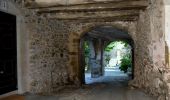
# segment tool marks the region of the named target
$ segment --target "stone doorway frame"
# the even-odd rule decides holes
[[[6,0],[2,0],[2,3],[6,4],[5,5],[3,8],[1,4],[0,7],[0,11],[3,12],[16,16],[16,34],[17,55],[17,84],[18,90],[2,95],[2,97],[5,96],[18,93],[18,94],[22,94],[26,92],[27,90],[27,82],[25,81],[27,81],[24,77],[26,76],[24,76],[28,67],[29,56],[28,51],[29,50],[28,47],[29,47],[28,43],[27,39],[28,41],[28,35],[26,33],[24,21],[24,17],[22,16],[21,12],[17,6],[16,6],[14,2]]]

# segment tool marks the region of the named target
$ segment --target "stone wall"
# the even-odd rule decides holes
[[[134,86],[141,88],[142,88],[147,92],[153,95],[158,96],[158,100],[169,100],[168,97],[168,87],[167,83],[168,83],[167,79],[169,78],[169,74],[168,69],[165,63],[165,45],[163,21],[164,17],[164,11],[163,6],[164,8],[163,1],[161,0],[151,0],[150,2],[150,6],[145,11],[141,11],[137,26],[137,29],[136,38],[140,41],[136,42],[135,53],[135,78],[132,82]]]
[[[68,45],[67,47],[68,39],[68,25],[58,21],[54,20],[42,19],[38,19],[35,24],[36,24],[35,27],[36,31],[30,34],[30,48],[31,56],[30,60],[31,66],[30,65],[31,71],[31,88],[30,88],[32,92],[38,93],[45,92],[49,92],[53,91],[53,88],[58,88],[58,86],[62,86],[66,84],[68,84],[69,80],[68,69],[68,62],[69,58],[68,53]]]
[[[81,81],[81,70],[79,54],[80,40],[84,35],[87,32],[91,30],[97,26],[103,26],[107,25],[110,26],[127,31],[131,36],[134,41],[135,51],[135,56],[134,54],[135,62],[135,76],[134,80],[130,82],[132,86],[145,89],[145,91],[153,95],[158,96],[158,100],[168,100],[170,87],[169,83],[170,75],[169,70],[166,65],[165,60],[165,42],[164,38],[163,15],[164,11],[163,6],[163,0],[151,0],[150,5],[147,9],[140,12],[139,20],[136,22],[117,21],[113,22],[82,22],[78,20],[74,21],[69,21],[53,19],[49,19],[48,17],[44,16],[37,15],[33,10],[29,10],[23,7],[21,0],[13,0],[19,5],[18,8],[23,18],[21,27],[25,28],[21,31],[20,38],[25,37],[21,40],[26,40],[27,42],[20,43],[22,55],[21,60],[21,71],[25,77],[20,78],[20,81],[25,80],[21,83],[26,91],[34,93],[51,93],[61,88],[66,85],[80,85]]]
[[[23,4],[21,0],[11,0],[10,3],[11,3],[10,7],[15,6],[20,13],[19,14],[22,18],[22,20],[19,20],[23,23],[17,22],[18,26],[17,26],[20,34],[17,34],[20,40],[25,41],[18,44],[19,49],[18,49],[21,54],[18,58],[20,64],[18,68],[18,72],[23,74],[18,74],[19,90],[21,89],[21,93],[27,92],[36,93],[51,93],[61,88],[66,85],[80,85],[81,81],[80,73],[81,74],[79,59],[79,47],[81,38],[84,34],[97,26],[110,25],[116,28],[128,31],[131,36],[135,39],[135,27],[136,23],[130,22],[95,22],[87,23],[79,21],[64,21],[53,19],[49,19],[46,17],[38,15],[33,9],[26,9]],[[14,10],[10,9],[12,13],[18,17]]]
[[[83,23],[78,22],[80,21],[75,22],[69,21],[64,21],[53,19],[49,19],[45,17],[41,17],[33,24],[34,28],[35,32],[30,33],[30,52],[31,56],[30,61],[31,64],[30,69],[31,80],[30,87],[31,85],[30,90],[34,93],[50,93],[56,91],[66,85],[80,85],[81,81],[80,73],[81,75],[81,73],[79,61],[79,51],[80,41],[81,37],[85,34],[85,32],[89,31],[96,26],[103,25],[110,25],[115,27],[116,28],[127,30],[132,37],[135,37],[135,29],[134,27],[136,23],[128,22],[113,22],[105,23],[101,22]]]

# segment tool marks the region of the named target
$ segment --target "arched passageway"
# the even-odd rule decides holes
[[[63,0],[53,2],[45,2],[42,4],[40,0],[32,0],[32,4],[30,0],[1,0],[0,5],[0,10],[11,13],[17,16],[17,41],[18,79],[18,87],[19,93],[29,92],[32,93],[47,93],[51,94],[55,91],[60,90],[63,86],[72,85],[80,86],[80,83],[84,81],[83,70],[84,70],[83,66],[80,66],[83,55],[79,56],[80,36],[83,44],[83,37],[87,36],[98,37],[95,43],[97,49],[95,50],[96,54],[100,54],[100,48],[104,45],[100,39],[104,38],[109,41],[124,40],[133,45],[128,39],[134,40],[135,46],[135,69],[134,73],[135,77],[133,81],[130,82],[130,86],[143,89],[148,93],[154,95],[160,100],[169,99],[169,94],[170,90],[169,81],[170,78],[169,71],[169,50],[170,45],[169,40],[169,33],[168,22],[169,15],[164,18],[164,12],[166,14],[163,1],[169,1],[167,0],[113,0],[92,0],[92,2],[87,2],[87,0],[64,0],[66,2],[59,2]],[[120,93],[118,88],[109,87],[103,88],[96,88],[95,97],[104,100],[120,98],[116,100],[127,100],[120,97],[127,96],[127,92],[123,88]],[[96,100],[93,98],[88,98],[88,94],[93,97],[95,96],[90,94],[95,92],[93,91],[81,98],[85,98],[87,100]],[[73,96],[78,94],[71,94],[72,98],[67,100],[78,99]],[[131,95],[130,98],[139,99],[135,96]],[[94,73],[96,77],[101,74]],[[164,25],[164,19],[166,19],[166,25]],[[166,49],[165,46],[165,35],[166,37]],[[102,96],[107,92],[109,95]],[[129,33],[131,36],[122,33]],[[102,91],[103,93],[99,90],[107,90],[109,91]],[[90,27],[97,26],[99,27],[90,28]],[[144,98],[142,94],[142,99],[148,100]],[[102,58],[101,55],[96,57]],[[166,33],[165,30],[164,26],[166,26]],[[71,90],[72,93],[77,93],[75,92]],[[126,30],[126,31],[119,30],[121,29]],[[40,5],[36,2],[39,1]],[[166,7],[167,13],[169,12]],[[116,33],[111,35],[112,32]]]
[[[87,32],[83,35],[80,42],[81,46],[80,52],[80,66],[82,83],[86,83],[89,84],[95,82],[105,82],[109,81],[109,78],[108,79],[104,79],[108,77],[107,75],[108,75],[105,70],[105,66],[106,66],[104,63],[105,57],[104,59],[105,50],[106,46],[110,43],[114,41],[123,41],[128,44],[129,44],[131,48],[132,62],[132,77],[134,77],[133,70],[134,66],[133,62],[134,58],[133,54],[134,50],[133,49],[134,45],[133,40],[129,34],[128,33],[128,32],[118,29],[115,28],[111,26],[98,26]],[[126,80],[127,82],[129,79],[133,79],[131,77],[127,77]],[[126,76],[124,75],[120,77],[125,79]],[[114,81],[114,79],[113,77],[110,81]],[[96,81],[90,81],[94,79],[94,80]],[[87,65],[87,61],[88,59],[88,63]],[[112,72],[114,73],[114,69]],[[101,81],[102,79],[104,81]],[[104,77],[101,76],[106,76]],[[87,47],[88,45],[88,49]],[[91,79],[92,77],[93,79]],[[93,78],[97,78],[95,79]],[[101,80],[99,79],[101,78]]]

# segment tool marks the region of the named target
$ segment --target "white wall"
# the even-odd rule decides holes
[[[169,61],[170,63],[170,0],[169,1],[169,2],[166,2],[165,5],[165,40],[167,44],[169,52],[169,54],[165,54],[169,56]]]
[[[168,45],[170,48],[170,5],[166,5],[165,8],[165,38]]]

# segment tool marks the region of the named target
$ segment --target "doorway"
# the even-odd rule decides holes
[[[133,40],[129,34],[125,31],[117,29],[111,26],[99,26],[84,34],[84,35],[81,39],[80,45],[81,43],[80,55],[81,63],[80,68],[82,76],[82,83],[88,84],[99,83],[106,83],[115,82],[116,80],[116,85],[119,81],[125,83],[134,78],[133,73],[134,66],[133,57],[134,59],[133,52],[134,54],[133,45]]]
[[[0,94],[2,94],[7,93],[12,91],[17,90],[17,47],[16,30],[16,16],[3,12],[0,11]]]

